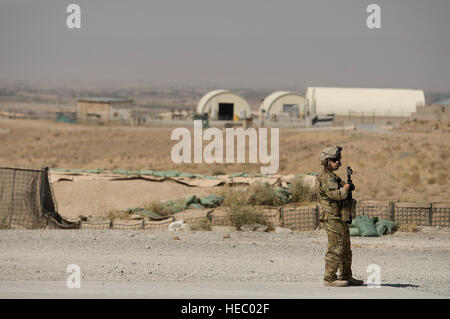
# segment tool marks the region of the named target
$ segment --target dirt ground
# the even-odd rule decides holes
[[[177,231],[178,240],[168,231],[0,230],[0,281],[4,281],[8,291],[0,289],[0,296],[9,296],[12,290],[19,294],[31,286],[26,283],[37,282],[36,291],[41,291],[39,281],[48,283],[48,287],[55,287],[52,283],[65,283],[68,264],[76,264],[82,268],[83,281],[106,283],[159,283],[169,298],[174,290],[163,283],[203,283],[214,288],[217,281],[223,284],[216,287],[218,296],[227,296],[235,291],[217,288],[235,283],[254,283],[248,292],[260,297],[261,288],[280,292],[273,297],[303,296],[295,290],[321,286],[327,238],[323,230],[290,234],[231,232],[226,239],[220,231]],[[448,172],[450,150],[448,133],[370,133],[361,131],[304,131],[296,129],[280,129],[280,174],[299,174],[320,171],[318,155],[325,146],[340,144],[343,148],[343,164],[352,166],[357,189],[353,196],[360,200],[442,201],[450,198]],[[174,164],[170,157],[171,147],[177,142],[169,140],[173,127],[104,126],[102,127],[24,120],[0,120],[0,167],[95,169],[94,168],[140,170],[177,170],[211,175],[222,171],[224,173],[242,172],[259,173],[260,164]],[[449,260],[450,260],[450,229],[420,227],[420,233],[397,233],[379,238],[352,238],[354,276],[366,280],[368,264],[378,264],[381,268],[381,285],[387,289],[399,289],[380,298],[423,295],[450,298]],[[193,194],[202,196],[214,191],[212,188],[188,187],[174,182],[116,181],[63,181],[53,184],[59,211],[65,218],[76,219],[79,215],[101,215],[113,208],[140,206],[153,200],[171,200]],[[366,297],[367,288],[347,296]],[[315,290],[318,297],[327,295],[329,290]],[[285,286],[293,283],[301,286]]]
[[[360,200],[440,201],[450,199],[449,165],[450,149],[450,134],[443,132],[421,133],[373,133],[358,131],[334,131],[318,130],[313,132],[296,129],[280,128],[280,164],[278,174],[297,174],[320,171],[319,154],[324,147],[331,145],[341,145],[343,149],[343,166],[350,165],[354,170],[353,180],[357,188],[353,196]],[[177,142],[170,139],[173,127],[92,126],[75,124],[57,123],[40,120],[19,120],[5,119],[0,121],[0,166],[13,167],[39,168],[45,166],[53,168],[88,169],[100,168],[138,170],[143,169],[166,170],[174,169],[180,171],[207,174],[240,172],[258,173],[262,164],[174,164],[170,158],[171,149]],[[338,173],[344,178],[345,173],[342,168]],[[119,192],[110,196],[120,196]]]
[[[189,298],[197,296],[221,297],[294,298],[405,298],[436,297],[450,298],[450,230],[427,227],[421,227],[418,233],[397,233],[376,238],[352,238],[353,267],[354,277],[363,279],[366,283],[371,272],[366,269],[372,264],[379,265],[381,290],[364,287],[350,288],[342,290],[323,287],[324,257],[328,239],[324,230],[286,234],[230,231],[230,238],[224,238],[221,231],[190,231],[173,233],[168,231],[74,230],[0,230],[0,286],[10,287],[6,290],[0,287],[0,296],[6,297],[17,296],[21,298],[27,293],[32,297],[53,296],[55,289],[64,292],[56,298],[70,297],[65,285],[68,264],[77,264],[81,269],[81,285],[80,294],[92,292],[82,289],[94,282],[98,282],[96,297],[120,297],[121,291],[105,291],[105,286],[121,290],[125,297],[138,297]],[[137,285],[119,285],[138,283],[137,289],[141,295],[126,291]],[[188,290],[182,293],[178,290],[183,287]],[[49,286],[48,282],[58,283]],[[146,291],[143,286],[150,287]]]
[[[77,221],[79,216],[107,217],[109,213],[114,210],[122,210],[131,207],[143,207],[147,204],[157,201],[163,201],[184,198],[189,195],[205,196],[213,192],[212,188],[204,187],[190,187],[172,181],[154,182],[139,180],[115,181],[108,181],[92,180],[94,181],[59,182],[54,184],[53,187],[58,206],[58,212],[65,218],[72,221]]]

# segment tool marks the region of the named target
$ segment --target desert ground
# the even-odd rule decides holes
[[[450,298],[449,262],[450,256],[450,230],[422,226],[417,233],[399,232],[377,238],[352,238],[353,264],[354,276],[367,281],[370,274],[366,268],[372,263],[380,266],[380,288],[357,287],[339,288],[324,287],[322,283],[327,238],[324,230],[284,234],[219,230],[207,231],[190,231],[173,233],[166,231],[78,230],[17,230],[0,232],[0,298],[76,298],[85,297],[108,298],[329,298]],[[81,269],[81,289],[68,289],[66,284],[68,264],[77,264]],[[224,231],[230,234],[229,238],[223,238]]]
[[[322,278],[327,239],[323,230],[287,234],[248,232],[227,230],[170,232],[166,231],[76,230],[0,230],[0,298],[71,298],[86,297],[109,298],[419,298],[449,298],[450,233],[448,228],[419,227],[419,233],[398,232],[378,238],[352,238],[355,277],[367,280],[367,265],[376,264],[381,267],[381,288],[353,287],[343,291],[323,287]],[[321,170],[318,159],[321,150],[328,145],[341,145],[343,149],[343,165],[354,168],[353,180],[357,188],[353,196],[359,200],[444,201],[449,199],[449,133],[441,132],[421,133],[407,133],[387,131],[373,132],[354,130],[319,129],[315,131],[292,128],[280,128],[280,165],[278,174],[302,174]],[[59,123],[42,120],[2,119],[0,123],[0,167],[40,168],[44,167],[78,169],[175,170],[209,175],[238,172],[259,173],[261,164],[174,164],[169,155],[175,142],[169,138],[174,127],[97,126]],[[109,182],[95,181],[62,181],[52,184],[60,214],[73,221],[80,216],[103,216],[111,209],[133,207],[157,200],[178,199],[192,194],[203,196],[217,191],[217,187],[190,187],[169,181],[159,182],[136,180]],[[81,268],[84,288],[76,292],[65,287],[68,264],[78,264]],[[345,173],[342,169],[338,172],[343,178]]]
[[[280,128],[280,162],[278,174],[299,174],[320,171],[319,154],[324,147],[331,145],[339,145],[343,147],[343,166],[351,166],[354,171],[353,180],[356,186],[354,197],[360,200],[415,201],[441,201],[450,199],[449,167],[450,150],[449,145],[450,133],[438,131],[429,133],[409,133],[395,132],[377,133],[354,130],[349,131],[320,129],[316,131],[308,131],[292,128]],[[46,166],[53,168],[82,169],[114,169],[137,170],[147,169],[160,170],[173,170],[210,175],[236,172],[259,173],[261,164],[174,164],[170,157],[171,149],[178,141],[171,141],[171,132],[177,126],[167,127],[98,126],[60,123],[38,120],[0,119],[0,143],[2,150],[0,157],[0,166],[11,167],[39,168]],[[69,186],[57,183],[55,187],[58,202],[64,203]],[[166,190],[174,197],[185,195],[167,188],[156,194],[163,199],[168,198]],[[152,187],[158,190],[160,183],[153,186],[149,186],[141,192],[152,193]],[[143,201],[155,198],[155,192],[149,198],[143,197]],[[344,177],[346,172],[342,169],[337,173]],[[111,196],[122,196],[118,193]]]

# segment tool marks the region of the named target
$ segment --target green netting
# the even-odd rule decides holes
[[[176,177],[180,175],[181,173],[182,172],[171,170],[164,172],[164,177]]]
[[[216,176],[212,176],[204,175],[200,178],[206,179],[210,179],[215,180],[219,178]]]
[[[211,179],[215,180],[219,178],[216,176],[205,175],[194,173],[185,173],[173,170],[164,171],[150,170],[139,170],[135,171],[131,170],[116,169],[111,171],[112,173],[124,175],[151,175],[157,177],[166,177],[168,178],[173,177],[192,178]],[[88,173],[97,174],[106,171],[106,169],[71,169],[53,168],[49,171],[60,172],[65,172],[77,174],[82,173]],[[238,172],[229,175],[230,178],[239,177],[267,177],[271,175],[258,173],[256,174],[248,174],[244,172]],[[317,173],[309,173],[305,174],[298,174],[294,177],[301,177],[307,175],[312,175],[317,176]]]
[[[188,178],[193,178],[197,177],[196,174],[188,173],[182,173],[177,177]]]
[[[139,175],[153,175],[154,173],[154,171],[152,170],[140,170],[139,173]]]
[[[236,173],[230,174],[229,176],[230,178],[239,177],[249,177],[249,175],[247,173],[243,172],[238,172]]]
[[[166,172],[162,171],[153,171],[153,174],[151,175],[158,177],[165,177],[164,173]]]
[[[139,175],[139,171],[130,171],[118,169],[116,170],[112,170],[112,173],[124,175]]]

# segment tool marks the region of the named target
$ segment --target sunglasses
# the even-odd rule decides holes
[[[333,158],[335,159],[330,159],[331,162],[335,163],[340,161],[340,159]]]

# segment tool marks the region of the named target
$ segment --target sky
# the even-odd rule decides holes
[[[450,18],[450,0],[419,1],[415,0],[339,0],[292,1],[284,0],[164,0],[158,1],[73,0],[69,1],[57,0],[0,0],[0,80],[35,80],[62,83],[66,81],[83,81],[94,82],[111,81],[119,83],[139,82],[193,86],[242,87],[246,88],[328,86],[407,88],[440,91],[450,90]],[[66,24],[67,17],[66,8],[73,2],[81,7],[81,29],[69,29]],[[380,5],[381,29],[369,29],[365,23],[369,15],[365,9],[372,3]]]

